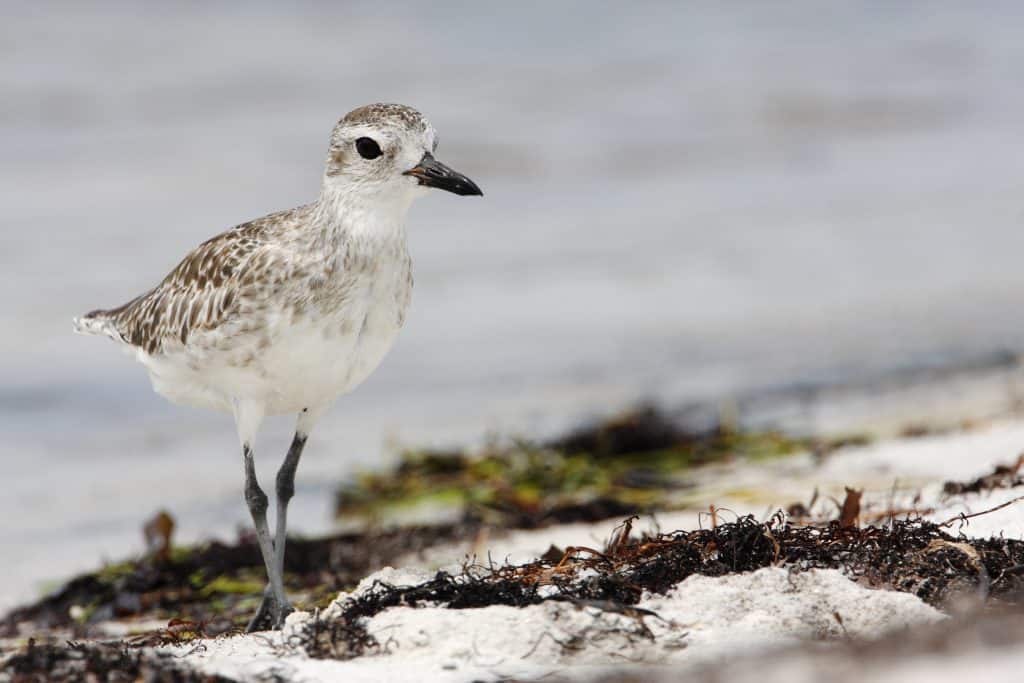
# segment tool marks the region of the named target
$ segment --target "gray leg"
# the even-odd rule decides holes
[[[294,438],[285,459],[277,473],[276,486],[277,502],[276,535],[273,560],[276,571],[283,581],[287,523],[287,507],[294,494],[294,481],[297,468],[302,452],[309,434],[326,409],[328,405],[318,405],[301,411],[298,416]],[[271,622],[270,614],[279,614],[278,621],[274,626],[279,626],[292,608],[286,601],[279,603],[268,585],[256,616],[250,626],[250,631],[254,625]]]
[[[286,457],[277,473],[276,482],[276,507],[275,564],[278,572],[283,578],[286,542],[287,510],[290,501],[294,494],[294,482],[298,464],[307,439],[305,434],[296,432]]]
[[[252,452],[247,444],[242,447],[245,470],[245,498],[255,525],[259,545],[269,580],[268,588],[273,596],[275,604],[268,606],[275,627],[283,620],[282,611],[287,604],[282,578],[274,561],[274,549],[267,522],[266,515],[268,504],[267,496],[259,486],[256,477]],[[259,622],[264,612],[264,605],[260,609],[249,626],[251,630],[260,627]]]
[[[294,437],[288,453],[277,474],[276,485],[277,510],[276,521],[276,535],[274,541],[274,564],[279,576],[284,577],[284,568],[287,520],[287,507],[294,494],[294,479],[300,457],[307,438],[304,434],[297,432]],[[269,586],[264,594],[256,615],[250,623],[250,631],[259,630],[261,625],[269,625],[276,628],[281,626],[285,617],[293,610],[288,602],[279,605]],[[274,613],[279,615],[275,620]]]
[[[259,606],[255,615],[252,617],[247,626],[247,632],[251,633],[269,630],[273,630],[275,620],[274,613],[279,611],[276,600],[268,583],[265,589]]]

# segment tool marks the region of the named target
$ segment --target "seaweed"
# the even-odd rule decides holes
[[[218,675],[205,674],[175,662],[172,655],[134,649],[121,642],[83,642],[69,641],[64,645],[49,643],[40,644],[31,638],[24,648],[9,658],[2,670],[13,683],[37,683],[67,681],[106,681],[112,683],[143,681],[155,683],[231,683],[235,680]]]
[[[917,595],[926,602],[941,608],[964,591],[981,596],[989,605],[1024,606],[1024,541],[997,538],[975,539],[949,534],[943,526],[922,520],[900,520],[884,527],[849,527],[835,521],[825,526],[798,526],[787,523],[781,515],[761,523],[751,516],[705,529],[634,536],[628,519],[602,550],[570,546],[557,561],[550,552],[528,564],[495,566],[467,565],[460,575],[438,572],[430,581],[414,586],[398,586],[379,582],[343,603],[342,620],[351,624],[391,607],[442,604],[454,609],[504,605],[523,607],[548,600],[601,602],[634,606],[645,592],[664,593],[691,575],[720,576],[775,566],[788,566],[796,570],[839,568],[851,578]]]
[[[999,488],[1013,488],[1024,485],[1024,476],[1019,474],[1024,464],[1024,453],[1017,458],[1013,465],[997,465],[991,473],[966,482],[946,481],[943,486],[943,495],[951,496],[990,491]]]
[[[265,582],[263,564],[258,550],[250,537],[231,545],[214,541],[190,550],[174,549],[165,561],[152,557],[112,565],[74,578],[56,592],[32,604],[11,611],[0,620],[0,637],[15,637],[27,629],[32,633],[65,628],[77,637],[88,637],[97,623],[114,618],[141,617],[203,623],[205,636],[228,632],[245,623],[261,594]],[[286,582],[299,607],[328,603],[339,591],[356,584],[363,576],[401,556],[443,542],[471,537],[478,529],[478,525],[462,523],[334,535],[319,539],[290,538],[285,570]]]
[[[311,620],[289,645],[301,647],[312,657],[352,657],[368,651],[379,651],[382,647],[366,629],[366,620],[391,607],[443,606],[450,609],[471,609],[497,605],[524,607],[554,601],[644,617],[635,607],[645,593],[663,594],[691,575],[721,576],[781,565],[798,572],[816,569],[840,569],[852,580],[913,594],[942,610],[956,607],[967,595],[989,612],[1024,608],[1024,541],[997,538],[973,539],[946,531],[957,519],[941,525],[918,519],[894,521],[885,526],[859,528],[834,521],[820,527],[789,524],[781,513],[763,523],[750,516],[704,529],[632,536],[632,517],[624,521],[601,550],[580,546],[563,549],[552,548],[539,559],[522,565],[465,565],[460,573],[438,572],[429,580],[416,585],[395,585],[380,581],[339,603],[340,612]]]
[[[696,530],[633,534],[633,516],[625,520],[602,547],[551,548],[539,559],[522,565],[467,563],[460,572],[437,572],[430,580],[414,585],[395,585],[380,581],[346,598],[324,616],[315,616],[291,634],[282,651],[302,650],[310,657],[348,659],[387,650],[367,629],[368,619],[391,607],[443,606],[449,609],[473,609],[496,605],[523,607],[552,601],[633,619],[628,637],[646,638],[644,619],[659,617],[636,606],[646,593],[663,594],[691,575],[721,576],[780,565],[796,572],[818,569],[840,569],[853,580],[914,594],[935,607],[950,609],[969,596],[987,612],[1024,608],[1024,541],[999,538],[975,539],[950,531],[962,518],[938,524],[919,519],[895,520],[883,526],[855,527],[836,520],[823,525],[796,525],[779,513],[763,523],[750,516]],[[70,644],[66,647],[33,645],[9,660],[3,671],[14,675],[55,672],[53,677],[24,678],[20,680],[60,680],[72,671],[128,671],[127,678],[100,675],[97,680],[135,680],[153,667],[157,672],[145,680],[204,680],[192,672],[180,672],[173,662],[149,658],[130,650],[154,645],[203,643],[201,639],[217,635],[207,622],[179,620],[156,632],[114,643]],[[303,552],[304,561],[321,561],[328,549],[319,545],[316,552]],[[360,542],[367,546],[378,545],[364,536]],[[128,575],[120,567],[115,574],[122,579]]]
[[[515,440],[506,445],[492,444],[477,453],[459,450],[412,450],[401,453],[399,461],[390,471],[366,473],[340,487],[336,496],[336,513],[339,517],[360,516],[372,519],[423,503],[440,504],[452,509],[455,516],[501,526],[532,528],[559,521],[589,521],[678,506],[681,491],[691,489],[693,468],[740,458],[765,459],[808,450],[822,455],[840,446],[864,440],[848,437],[838,440],[797,438],[775,431],[743,431],[722,424],[694,429],[654,406],[644,405],[603,420],[595,421],[548,441]],[[577,516],[567,519],[565,511]]]

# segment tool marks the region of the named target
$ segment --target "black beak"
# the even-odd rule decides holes
[[[463,196],[472,195],[483,196],[482,191],[473,181],[436,160],[431,153],[427,151],[416,166],[403,173],[417,178],[420,185],[438,188]]]

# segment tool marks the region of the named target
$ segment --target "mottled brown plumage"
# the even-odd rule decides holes
[[[309,205],[274,214],[239,225],[204,242],[186,256],[155,288],[117,308],[93,311],[83,316],[83,320],[100,322],[125,342],[150,354],[159,354],[172,347],[184,347],[195,332],[212,330],[238,317],[244,308],[244,303],[257,295],[257,288],[273,281],[273,275],[261,272],[260,266],[272,261],[270,254],[275,248],[281,232],[288,227],[298,227],[311,211]]]
[[[315,202],[245,223],[206,241],[187,255],[155,288],[121,306],[93,311],[74,321],[78,332],[105,335],[131,349],[149,372],[155,390],[175,402],[233,412],[245,462],[246,496],[269,577],[269,589],[251,628],[281,624],[290,607],[282,584],[286,514],[299,457],[312,426],[338,396],[356,387],[377,367],[396,339],[411,300],[412,276],[403,223],[412,201],[433,186],[459,194],[481,194],[476,184],[432,158],[437,136],[420,113],[404,105],[380,104],[360,108],[343,117],[332,132],[319,196]],[[266,414],[298,414],[295,439],[278,476],[277,544],[271,538],[266,520],[267,498],[256,481],[252,447],[258,427]]]

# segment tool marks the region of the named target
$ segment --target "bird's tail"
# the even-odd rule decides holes
[[[78,317],[73,318],[73,328],[75,333],[86,335],[95,335],[106,336],[119,339],[120,335],[114,327],[113,320],[106,314],[109,312],[102,310],[95,310]]]

